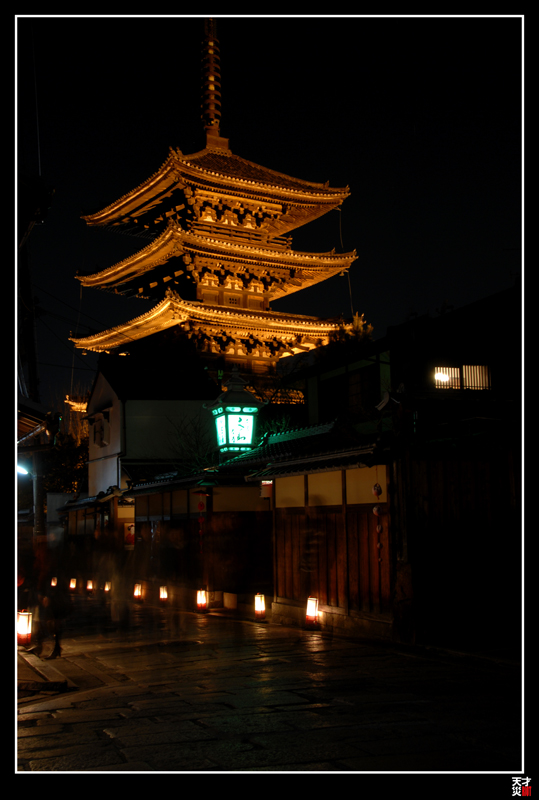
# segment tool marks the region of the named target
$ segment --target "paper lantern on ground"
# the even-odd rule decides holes
[[[316,626],[318,622],[318,599],[313,597],[309,597],[307,602],[306,621],[307,626]]]
[[[262,594],[255,594],[255,617],[257,620],[261,620],[265,619],[265,596]]]
[[[75,591],[76,587],[76,579],[74,578],[70,580],[69,588],[71,591]]]
[[[110,593],[111,591],[111,583],[110,581],[106,581],[104,585],[104,592],[106,593]]]
[[[87,580],[86,588],[88,594],[92,594],[94,591],[94,584],[93,580]]]
[[[52,577],[51,580],[51,586],[53,587],[57,586],[57,579],[56,577]]]
[[[32,618],[32,613],[24,610],[18,612],[17,623],[17,641],[18,645],[27,646],[29,645],[31,640]]]
[[[207,611],[207,591],[202,589],[197,591],[197,611]]]
[[[134,599],[140,601],[142,600],[142,584],[138,583],[136,583],[134,587]]]
[[[165,603],[167,601],[168,597],[168,591],[166,586],[160,586],[159,593],[159,598],[161,603]]]

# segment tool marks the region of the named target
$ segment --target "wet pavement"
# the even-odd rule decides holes
[[[80,604],[66,625],[61,658],[45,660],[53,642],[46,643],[39,659],[18,648],[17,772],[141,772],[491,773],[505,777],[523,774],[521,668],[515,661],[340,638],[327,633],[227,617],[132,605],[130,619],[121,631],[103,607]]]

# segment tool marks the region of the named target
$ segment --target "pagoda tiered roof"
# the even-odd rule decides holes
[[[340,188],[299,179],[252,162],[233,153],[220,133],[220,94],[219,49],[214,20],[206,20],[203,48],[203,118],[206,135],[205,148],[189,155],[171,147],[167,159],[153,175],[100,211],[82,216],[89,226],[107,228],[150,240],[146,246],[112,266],[89,275],[76,275],[82,286],[153,299],[157,304],[143,315],[96,335],[71,339],[77,347],[102,353],[127,346],[131,342],[177,326],[189,337],[194,337],[198,350],[209,358],[230,360],[244,364],[247,369],[260,373],[271,370],[279,358],[327,343],[331,333],[342,327],[342,321],[275,312],[269,309],[270,302],[347,271],[356,257],[355,251],[339,254],[332,252],[316,253],[293,251],[288,233],[339,207],[349,194],[348,187]]]
[[[349,194],[349,188],[332,188],[327,184],[304,181],[258,165],[232,153],[229,149],[207,147],[199,152],[184,156],[180,150],[171,148],[167,159],[151,177],[100,211],[82,216],[89,226],[124,226],[143,229],[180,213],[188,205],[217,196],[225,203],[240,204],[249,210],[269,211],[272,218],[266,222],[265,233],[269,238],[282,235],[323,215],[333,208],[339,207]],[[167,210],[159,214],[159,207],[167,200]]]
[[[260,277],[266,275],[281,278],[269,295],[281,297],[308,287],[347,270],[356,257],[355,251],[344,254],[337,254],[333,251],[324,253],[311,253],[294,251],[287,245],[243,239],[223,237],[214,225],[214,231],[195,230],[185,231],[177,223],[169,222],[166,230],[147,246],[135,254],[97,273],[76,276],[83,286],[111,290],[121,293],[136,293],[143,275],[154,271],[156,267],[172,260],[162,282],[177,278],[180,274],[219,269],[239,275],[247,273]],[[143,289],[139,288],[138,293],[143,295]]]
[[[183,300],[174,290],[167,289],[165,298],[151,310],[130,321],[89,337],[79,338],[69,337],[78,348],[98,352],[107,352],[119,347],[127,348],[130,341],[140,339],[174,326],[185,324],[188,331],[202,332],[209,340],[224,336],[233,339],[252,339],[266,344],[271,341],[288,343],[289,352],[311,349],[318,342],[328,343],[329,335],[341,326],[341,321],[280,312],[228,307]]]

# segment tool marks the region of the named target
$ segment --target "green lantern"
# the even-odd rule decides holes
[[[212,412],[215,422],[218,449],[222,454],[233,456],[252,449],[256,425],[256,416],[262,404],[252,393],[246,389],[246,381],[241,378],[237,367],[235,367],[229,380],[224,384],[227,388],[212,405],[205,406]]]

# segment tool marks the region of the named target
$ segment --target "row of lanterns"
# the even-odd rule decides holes
[[[265,619],[265,596],[259,593],[255,595],[255,619],[260,621]],[[197,611],[202,612],[206,612],[208,609],[208,592],[203,589],[197,590]]]
[[[17,617],[17,644],[23,646],[28,646],[31,640],[32,622],[32,613],[27,610],[20,610]],[[318,599],[310,596],[307,602],[306,619],[305,624],[307,628],[318,628]],[[208,611],[209,605],[208,592],[204,589],[198,589],[196,600],[197,611],[203,613]],[[260,621],[265,620],[265,595],[258,593],[255,597],[255,620]],[[142,583],[135,583],[133,595],[136,601],[143,601]],[[168,599],[168,591],[166,586],[160,586],[159,595],[160,602],[165,603]],[[111,582],[105,582],[104,591],[111,592]],[[87,580],[87,590],[92,591],[94,582]],[[71,579],[70,584],[71,589],[76,589],[76,579]]]

